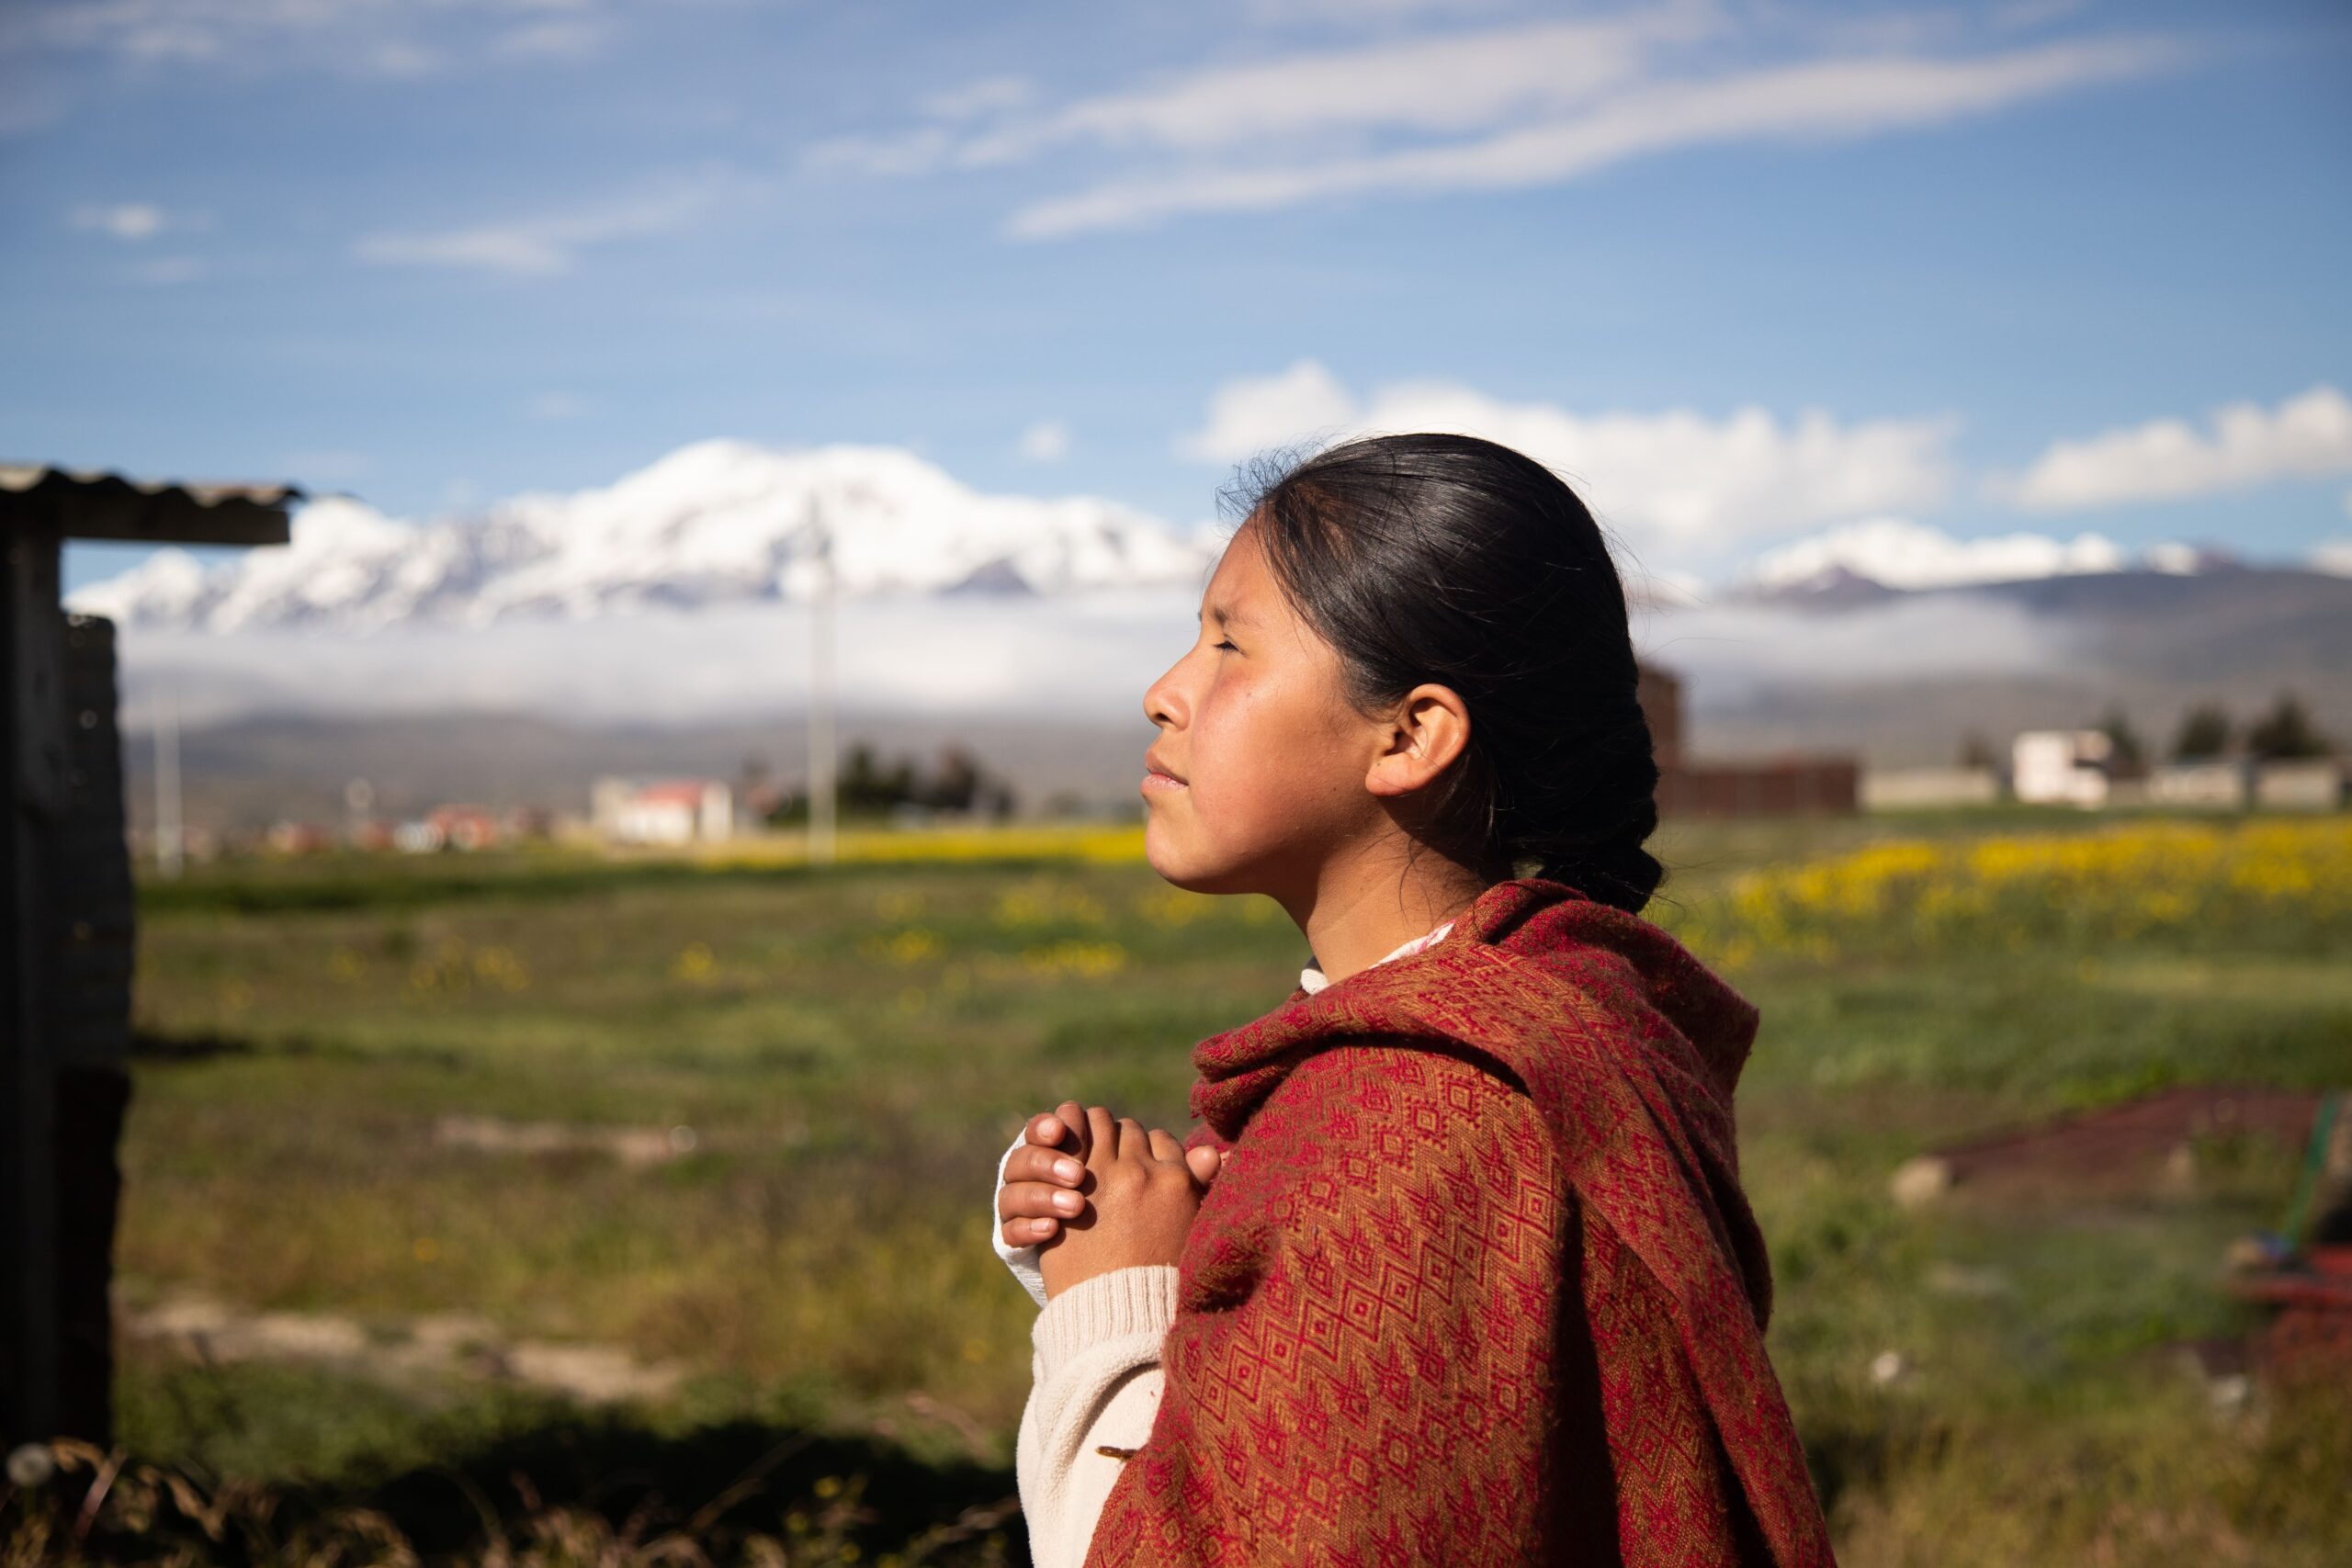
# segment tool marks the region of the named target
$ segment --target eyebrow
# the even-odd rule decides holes
[[[1206,616],[1213,618],[1224,625],[1256,626],[1256,620],[1229,604],[1210,604],[1205,611]],[[1196,619],[1202,618],[1202,614],[1196,611]]]

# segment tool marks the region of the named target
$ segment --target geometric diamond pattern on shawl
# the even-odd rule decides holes
[[[1827,1532],[1763,1340],[1770,1281],[1762,1245],[1738,1186],[1730,1097],[1757,1026],[1753,1009],[1658,929],[1539,877],[1490,886],[1431,948],[1374,966],[1198,1045],[1194,1137],[1228,1151],[1186,1241],[1155,1427],[1115,1485],[1092,1538],[1089,1565],[1287,1562],[1341,1565],[1618,1561],[1630,1564],[1828,1564]]]

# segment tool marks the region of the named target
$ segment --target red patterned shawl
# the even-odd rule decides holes
[[[1763,1338],[1771,1287],[1764,1247],[1737,1182],[1731,1095],[1758,1024],[1755,1010],[1657,928],[1542,878],[1497,883],[1430,949],[1374,966],[1196,1046],[1195,1136],[1230,1150],[1181,1258],[1178,1314],[1164,1346],[1165,1392],[1150,1438],[1120,1475],[1095,1531],[1088,1564],[1622,1562],[1635,1565],[1829,1564],[1826,1530]]]

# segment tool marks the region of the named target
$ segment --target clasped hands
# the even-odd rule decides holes
[[[1096,1275],[1128,1267],[1176,1264],[1196,1210],[1222,1163],[1216,1148],[1186,1149],[1169,1133],[1071,1101],[1029,1119],[1022,1145],[1006,1161],[996,1204],[1003,1240],[1012,1247],[1037,1246],[1048,1299]]]

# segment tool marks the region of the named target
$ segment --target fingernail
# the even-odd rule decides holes
[[[1070,1192],[1057,1192],[1053,1198],[1053,1205],[1063,1213],[1073,1214],[1077,1213],[1082,1206],[1083,1200],[1078,1194]]]
[[[1083,1166],[1074,1159],[1064,1158],[1057,1161],[1054,1168],[1054,1173],[1058,1179],[1074,1184],[1082,1179]]]

